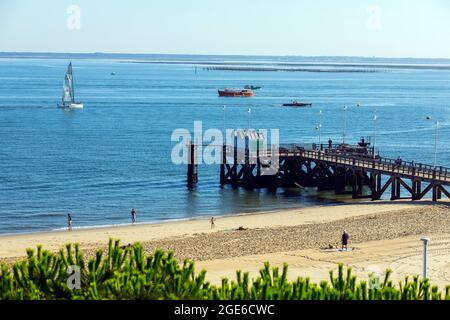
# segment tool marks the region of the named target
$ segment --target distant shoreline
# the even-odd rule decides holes
[[[366,69],[362,72],[376,72],[385,71],[390,69],[411,70],[450,70],[450,59],[436,58],[380,58],[332,56],[319,56],[315,57],[307,56],[258,56],[236,55],[193,55],[171,54],[131,54],[109,53],[49,53],[27,52],[23,53],[19,52],[0,52],[0,59],[54,59],[63,60],[76,59],[111,60],[121,63],[135,63],[181,65],[195,65],[201,67],[215,67],[222,66],[230,68],[235,67],[234,71],[282,71],[327,72],[361,72],[360,69]],[[251,67],[260,67],[260,70],[240,70],[237,68]],[[346,68],[353,68],[358,70],[348,70],[340,71]],[[327,70],[323,68],[335,68],[332,70]],[[263,70],[265,66],[268,70]],[[316,68],[312,70],[306,68]]]
[[[291,68],[269,67],[235,67],[224,66],[220,67],[206,67],[202,69],[209,71],[233,71],[256,72],[310,72],[315,73],[313,72],[324,73],[369,73],[388,72],[388,70],[374,69],[350,69],[346,67],[341,69],[335,68],[331,69],[307,68]]]
[[[214,70],[248,71],[313,71],[332,72],[335,70],[334,72],[352,72],[352,69],[343,69],[346,68],[357,68],[355,72],[368,72],[366,71],[357,71],[360,70],[365,70],[369,69],[370,72],[375,72],[386,71],[390,69],[415,70],[450,70],[450,65],[414,64],[379,64],[375,63],[371,64],[347,63],[328,63],[330,62],[304,63],[297,62],[285,63],[255,62],[218,62],[196,61],[158,61],[133,60],[129,61],[117,61],[121,63],[162,64],[176,64],[193,65]],[[324,69],[306,69],[305,67],[318,68],[316,67],[335,68],[342,68],[340,69],[332,69],[328,70]],[[268,66],[265,69],[259,66]],[[269,66],[275,66],[270,69]],[[302,67],[304,68],[297,68],[295,67]],[[260,70],[257,69],[258,65]]]
[[[336,55],[337,56],[327,55],[318,55],[314,56],[300,55],[266,55],[234,54],[217,54],[163,53],[121,53],[99,52],[48,52],[42,51],[38,52],[28,51],[23,52],[19,51],[0,51],[0,57],[5,56],[20,56],[25,57],[42,56],[65,57],[69,56],[76,57],[90,57],[94,56],[98,58],[116,57],[120,56],[124,57],[145,58],[155,57],[176,58],[190,58],[190,59],[198,57],[219,59],[224,58],[231,58],[235,60],[240,59],[246,59],[250,58],[258,60],[271,59],[276,59],[280,61],[294,61],[300,59],[306,61],[334,61],[338,60],[355,61],[409,61],[411,62],[426,61],[430,63],[437,63],[450,64],[450,58],[436,57],[388,57]]]

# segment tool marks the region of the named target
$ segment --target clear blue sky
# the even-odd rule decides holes
[[[450,58],[450,1],[446,0],[313,0],[309,1],[295,0],[146,0],[117,1],[113,0],[0,0],[0,51],[100,52],[135,53],[245,54],[270,55],[341,55],[397,57],[433,57]],[[70,30],[67,26],[67,7],[72,4],[80,6],[80,30]],[[367,9],[373,5],[378,6],[371,10]]]

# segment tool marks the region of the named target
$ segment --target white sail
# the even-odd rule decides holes
[[[73,75],[71,62],[70,62],[66,71],[63,84],[63,95],[62,102],[65,103],[72,103],[75,101],[74,96]]]
[[[80,102],[75,102],[74,91],[74,85],[72,68],[72,64],[70,62],[69,65],[65,74],[63,84],[63,89],[62,102],[58,105],[62,108],[67,108],[74,109],[83,108],[83,104]]]
[[[63,103],[67,103],[74,102],[74,98],[72,95],[72,89],[73,87],[71,78],[72,77],[67,74],[66,73],[65,78],[63,84],[63,94],[62,101]]]

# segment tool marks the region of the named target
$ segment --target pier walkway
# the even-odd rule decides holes
[[[421,200],[431,192],[433,201],[438,201],[444,197],[450,198],[450,192],[447,188],[450,184],[450,168],[405,161],[398,159],[391,159],[382,157],[363,139],[356,145],[348,145],[344,144],[336,145],[331,144],[318,146],[314,144],[305,145],[299,144],[282,145],[272,150],[250,150],[249,143],[246,138],[245,148],[239,148],[236,140],[233,146],[223,146],[222,153],[222,163],[220,167],[220,184],[249,189],[264,188],[275,189],[280,187],[289,188],[304,188],[315,187],[319,191],[332,190],[337,194],[350,194],[355,198],[369,198],[373,200],[379,200],[386,192],[390,192],[390,200],[404,199]],[[196,164],[190,161],[188,168],[188,186],[193,187],[198,181],[198,169]],[[194,159],[196,145],[191,145],[191,155],[190,159]]]

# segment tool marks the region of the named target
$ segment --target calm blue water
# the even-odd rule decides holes
[[[383,155],[433,164],[435,130],[432,121],[425,120],[427,115],[440,120],[438,164],[450,167],[450,71],[395,71],[384,73],[305,73],[200,71],[196,76],[193,65],[143,64],[125,63],[103,60],[73,60],[77,97],[85,103],[85,109],[68,112],[55,108],[61,94],[62,80],[68,61],[59,59],[0,59],[0,233],[27,232],[58,229],[65,226],[67,212],[73,213],[75,226],[95,226],[128,223],[130,208],[137,208],[139,221],[154,221],[267,210],[286,207],[314,205],[323,200],[299,191],[279,190],[276,195],[263,191],[246,192],[219,188],[218,167],[200,166],[200,183],[196,192],[188,191],[185,186],[185,167],[171,164],[170,155],[174,143],[169,138],[175,128],[193,129],[193,120],[202,120],[204,128],[223,128],[222,105],[227,104],[225,119],[227,128],[248,127],[247,108],[252,107],[251,126],[258,128],[280,128],[281,142],[318,142],[315,124],[322,109],[322,139],[341,141],[343,129],[343,106],[348,105],[348,142],[373,134],[373,116],[376,109],[378,114],[378,145]],[[217,88],[242,86],[247,84],[261,85],[264,89],[251,99],[226,99],[217,97]],[[313,108],[301,109],[279,107],[281,103],[298,98],[313,102]],[[363,107],[356,108],[358,101]]]

